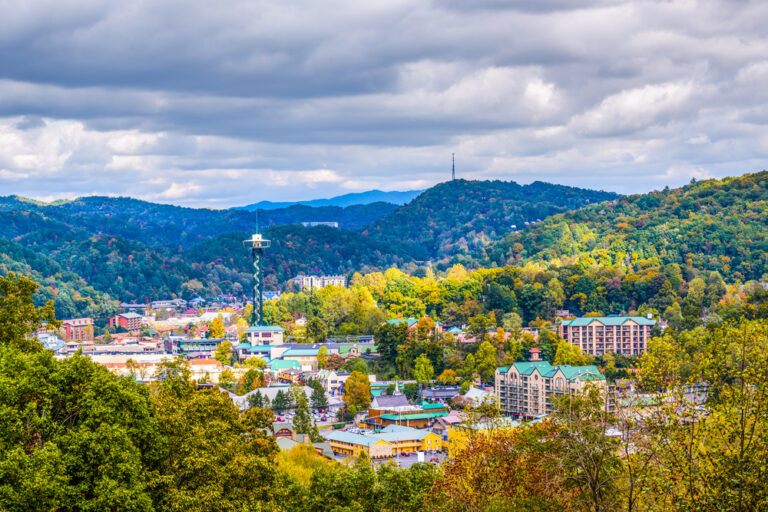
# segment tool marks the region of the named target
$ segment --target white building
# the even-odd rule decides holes
[[[342,275],[321,276],[301,274],[292,279],[299,290],[300,289],[319,289],[330,286],[346,287],[346,278]]]

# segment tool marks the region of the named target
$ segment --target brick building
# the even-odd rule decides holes
[[[142,316],[133,312],[126,312],[111,318],[109,323],[110,327],[121,327],[129,331],[136,331],[141,330],[142,324]]]
[[[65,337],[65,341],[76,341],[80,342],[87,341],[93,341],[93,322],[92,318],[80,318],[76,319],[62,320],[62,326],[64,330]]]

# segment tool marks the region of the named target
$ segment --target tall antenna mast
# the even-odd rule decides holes
[[[455,155],[456,154],[452,153],[452,180],[455,180]]]

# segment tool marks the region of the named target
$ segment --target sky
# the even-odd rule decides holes
[[[536,180],[628,193],[639,193],[707,178],[739,175],[764,169],[768,146],[768,1],[459,0],[339,0],[332,2],[293,0],[122,0],[118,2],[50,0],[0,1],[0,192],[47,200],[97,194],[129,196],[163,203],[220,208],[257,202],[309,199],[372,189],[407,190],[424,188],[450,178],[451,154],[455,152],[457,178],[500,179],[528,183]]]

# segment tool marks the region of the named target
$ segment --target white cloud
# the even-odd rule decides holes
[[[550,181],[630,192],[686,183],[691,177],[731,175],[761,169],[768,154],[765,131],[768,120],[768,37],[764,32],[768,3],[682,0],[496,1],[343,2],[334,8],[307,0],[231,1],[225,9],[204,0],[106,3],[84,0],[74,3],[34,0],[9,4],[0,19],[0,51],[4,55],[0,94],[0,183],[3,192],[42,197],[100,194],[129,195],[192,205],[230,206],[266,199],[302,199],[370,188],[422,188],[448,178],[451,152],[456,152],[459,177]]]

